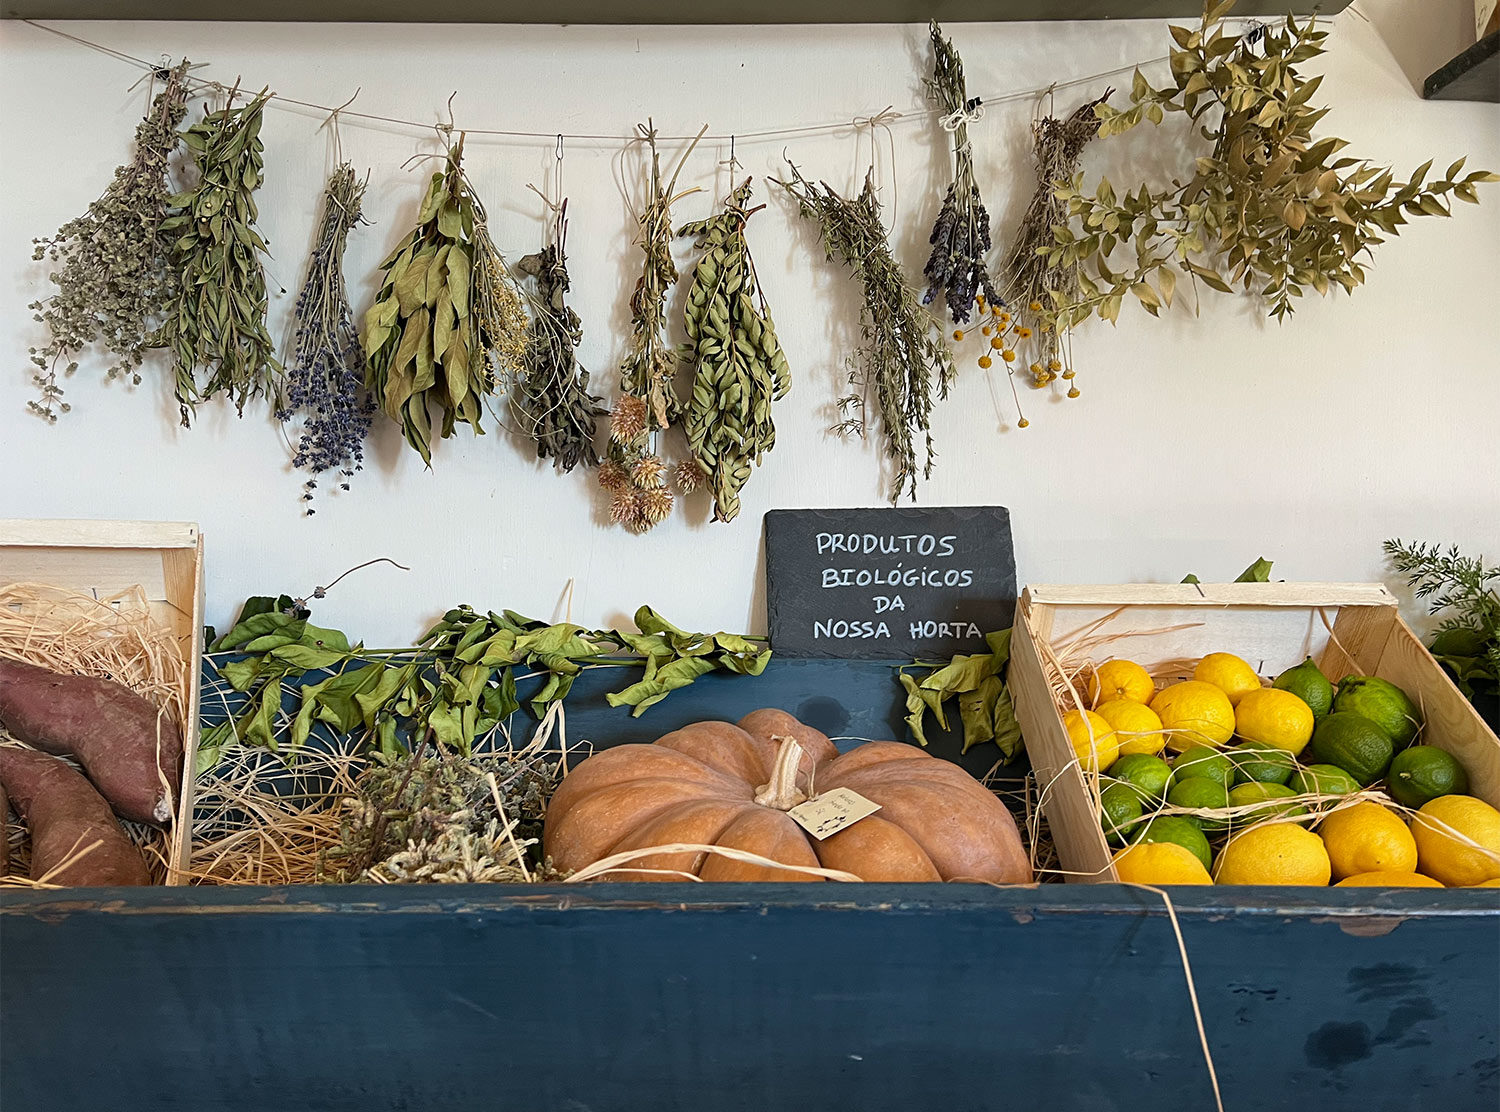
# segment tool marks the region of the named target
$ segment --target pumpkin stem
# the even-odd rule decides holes
[[[774,736],[773,740],[780,743],[770,782],[758,788],[754,799],[755,803],[783,811],[787,811],[808,799],[808,795],[797,787],[797,776],[804,751],[795,738],[788,736]]]

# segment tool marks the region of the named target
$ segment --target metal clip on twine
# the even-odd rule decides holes
[[[961,107],[951,113],[940,118],[939,123],[943,130],[951,133],[956,131],[959,127],[979,122],[984,116],[985,111],[982,99],[978,97],[972,97]]]

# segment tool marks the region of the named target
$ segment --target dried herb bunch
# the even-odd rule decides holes
[[[962,60],[949,39],[944,37],[935,21],[929,25],[934,54],[934,76],[926,82],[929,97],[943,110],[942,127],[953,139],[954,179],[947,191],[929,241],[934,247],[923,271],[929,282],[922,304],[930,304],[942,293],[954,324],[968,323],[977,299],[997,304],[1000,300],[993,287],[984,256],[991,248],[990,219],[974,177],[972,149],[967,130],[969,121],[982,111],[982,99],[967,96]]]
[[[520,295],[488,233],[483,209],[462,170],[463,136],[447,152],[444,169],[433,174],[413,232],[380,266],[386,275],[374,303],[365,315],[363,340],[367,382],[384,412],[401,425],[404,437],[430,467],[434,406],[439,437],[450,437],[461,422],[482,434],[480,423],[483,399],[494,393],[501,377],[520,367],[526,343],[527,326]]]
[[[598,420],[605,412],[598,397],[589,393],[589,374],[577,361],[576,346],[582,341],[582,321],[564,299],[570,287],[566,256],[567,221],[565,200],[558,211],[550,243],[540,252],[525,256],[516,264],[519,272],[534,277],[537,291],[531,298],[531,324],[523,368],[512,396],[512,407],[523,431],[535,441],[538,459],[552,458],[555,468],[568,473],[578,465],[597,466],[599,459],[594,443]]]
[[[177,398],[184,427],[198,404],[223,394],[231,398],[240,414],[250,397],[279,398],[282,373],[266,323],[268,298],[263,258],[269,248],[254,226],[259,215],[254,196],[263,179],[263,146],[259,136],[269,92],[264,90],[240,108],[233,107],[233,89],[223,109],[211,112],[183,133],[183,141],[198,171],[197,185],[168,199],[174,211],[161,225],[163,232],[177,234],[170,256],[176,272],[176,301],[154,341],[174,354]],[[200,368],[208,376],[201,383],[197,376]]]
[[[276,415],[284,422],[299,414],[304,422],[292,463],[310,473],[302,498],[310,504],[320,474],[332,470],[340,472],[340,488],[349,489],[348,479],[361,467],[365,442],[375,409],[364,382],[364,357],[352,315],[342,266],[349,232],[360,222],[365,184],[357,179],[353,167],[345,162],[336,168],[325,189],[319,228],[304,283],[294,308],[295,334],[293,357],[288,375],[284,408]]]
[[[326,882],[425,883],[529,882],[542,867],[539,847],[545,806],[561,777],[560,754],[535,750],[464,756],[448,752],[403,754],[391,760],[375,754],[371,766],[359,777],[356,793],[343,801],[344,817],[340,827],[340,844],[324,853],[321,864]]]
[[[1036,123],[1032,134],[1037,183],[1005,263],[1005,296],[1018,321],[1029,333],[1022,345],[1035,386],[1042,387],[1060,377],[1071,382],[1075,369],[1065,365],[1060,333],[1049,324],[1048,309],[1059,304],[1071,304],[1077,300],[1077,269],[1045,253],[1053,244],[1055,226],[1067,224],[1069,207],[1056,191],[1074,181],[1082,151],[1099,133],[1097,110],[1114,91],[1107,89],[1104,95],[1084,103],[1062,120],[1048,114]]]
[[[862,349],[851,361],[850,381],[856,391],[839,402],[849,416],[838,431],[866,434],[865,393],[874,390],[887,455],[894,469],[889,498],[894,504],[904,493],[915,499],[918,477],[929,478],[935,456],[930,428],[934,389],[945,398],[954,373],[952,357],[890,250],[871,173],[867,174],[862,192],[854,199],[845,198],[826,183],[811,183],[789,162],[792,181],[776,181],[796,199],[801,216],[818,224],[828,260],[842,262],[862,282]],[[926,459],[918,464],[919,441]]]
[[[58,364],[66,362],[65,373],[76,372],[78,354],[89,345],[100,344],[115,360],[107,372],[110,379],[128,376],[138,385],[145,351],[154,345],[153,334],[174,302],[176,274],[167,257],[171,239],[160,228],[169,208],[168,161],[181,140],[178,129],[186,113],[188,60],[156,74],[163,84],[136,130],[133,160],[117,168],[109,186],[82,215],[64,224],[51,239],[34,239],[33,260],[60,263],[48,277],[58,292],[29,306],[51,334],[46,347],[30,350],[34,382],[41,396],[27,408],[52,423],[69,408],[57,383]]]
[[[1439,180],[1424,184],[1431,161],[1400,184],[1390,171],[1351,157],[1334,158],[1348,144],[1335,137],[1313,138],[1313,129],[1327,112],[1309,105],[1322,77],[1305,78],[1298,68],[1321,54],[1326,34],[1311,17],[1299,25],[1293,17],[1257,36],[1228,34],[1220,23],[1234,2],[1207,5],[1198,30],[1172,26],[1171,84],[1157,90],[1137,71],[1127,111],[1098,106],[1101,137],[1126,132],[1147,118],[1158,124],[1167,112],[1184,112],[1213,144],[1208,154],[1197,159],[1192,177],[1159,192],[1145,185],[1119,196],[1105,179],[1089,194],[1079,178],[1059,192],[1069,207],[1071,224],[1058,229],[1047,260],[1063,267],[1080,267],[1079,296],[1052,309],[1053,325],[1072,325],[1094,313],[1114,322],[1126,296],[1134,296],[1153,316],[1172,301],[1178,274],[1225,293],[1237,286],[1267,300],[1271,317],[1284,318],[1309,287],[1323,295],[1336,286],[1350,292],[1366,279],[1361,258],[1413,216],[1450,214],[1451,198],[1477,203],[1476,184],[1500,179],[1482,171],[1460,177],[1465,159],[1456,160]],[[1127,257],[1118,271],[1113,268],[1117,251]]]
[[[638,217],[638,241],[643,253],[643,270],[631,298],[632,342],[620,370],[622,396],[610,417],[611,446],[608,464],[600,469],[600,484],[612,494],[611,515],[615,522],[635,532],[644,533],[669,516],[675,500],[667,481],[667,466],[660,455],[660,434],[681,420],[683,406],[674,389],[678,353],[667,340],[667,297],[678,276],[671,254],[672,230],[671,205],[697,188],[676,192],[676,180],[699,138],[687,147],[669,178],[663,179],[653,123],[637,126],[651,154],[647,197]]]
[[[784,397],[790,387],[790,372],[756,275],[745,234],[747,219],[760,208],[750,209],[751,178],[732,192],[719,216],[683,225],[677,235],[693,237],[701,255],[694,268],[685,313],[687,341],[682,358],[695,367],[692,391],[683,420],[690,452],[714,495],[714,520],[730,522],[739,514],[739,493],[763,454],[775,446],[775,431],[771,416],[771,403]]]

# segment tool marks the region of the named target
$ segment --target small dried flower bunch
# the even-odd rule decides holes
[[[1114,92],[1108,88],[1103,95],[1083,103],[1065,118],[1045,116],[1033,126],[1033,143],[1037,183],[1005,265],[1006,291],[1020,324],[1030,334],[1017,347],[1026,354],[1033,387],[1044,388],[1061,378],[1068,383],[1068,397],[1079,397],[1072,366],[1065,365],[1064,329],[1060,330],[1053,316],[1056,307],[1074,302],[1078,291],[1078,268],[1062,265],[1048,253],[1054,237],[1053,227],[1068,223],[1068,207],[1057,191],[1072,181],[1085,146],[1099,134],[1098,110]]]
[[[48,277],[57,292],[28,306],[51,335],[45,347],[29,349],[39,398],[28,403],[30,411],[51,422],[70,409],[56,380],[59,363],[68,375],[76,371],[79,352],[91,345],[100,344],[115,360],[107,373],[110,379],[127,377],[138,386],[144,353],[154,345],[153,335],[175,297],[177,275],[168,258],[171,245],[176,238],[161,229],[169,209],[169,160],[182,138],[178,129],[186,114],[189,63],[186,59],[155,74],[163,84],[136,130],[133,160],[117,168],[109,186],[83,214],[63,225],[54,237],[34,239],[33,260],[59,264]]]
[[[988,303],[981,295],[976,302],[980,323],[977,331],[985,342],[983,352],[977,359],[977,365],[988,372],[997,356],[1007,374],[1018,411],[1017,427],[1025,429],[1030,423],[1021,407],[1019,393],[1015,388],[1016,367],[1018,359],[1018,347],[1033,340],[1036,334],[1034,327],[1019,321],[1005,305]],[[963,341],[967,335],[963,329],[953,331],[955,341]],[[1034,364],[1031,369],[1034,376],[1040,374],[1039,368]],[[1070,395],[1076,397],[1078,393],[1075,387]],[[1038,311],[1041,306],[1034,306],[1032,311]]]
[[[353,317],[342,267],[349,231],[360,223],[365,183],[358,179],[351,164],[340,163],[325,188],[319,231],[309,261],[306,279],[293,310],[296,330],[284,406],[276,415],[283,423],[299,415],[304,421],[292,464],[309,472],[302,497],[310,516],[318,477],[329,470],[340,473],[339,488],[348,491],[351,475],[362,468],[364,446],[376,408],[364,382],[365,358]]]
[[[611,414],[609,459],[600,468],[599,483],[612,494],[611,517],[616,523],[642,534],[670,516],[675,497],[668,482],[668,467],[659,454],[660,436],[682,420],[684,407],[674,388],[678,352],[667,340],[667,298],[679,274],[671,255],[672,236],[671,205],[692,190],[676,193],[677,178],[698,140],[688,146],[669,178],[662,178],[654,128],[650,120],[638,128],[651,153],[648,197],[638,219],[644,269],[631,298],[632,343],[620,370],[622,396]]]
[[[930,304],[943,293],[951,319],[957,326],[968,322],[978,299],[1000,304],[983,257],[992,247],[989,216],[974,177],[972,149],[967,130],[968,123],[982,115],[982,100],[968,97],[962,61],[950,40],[943,36],[935,20],[929,25],[935,60],[933,77],[926,82],[929,96],[945,113],[941,121],[944,130],[952,135],[955,172],[929,239],[933,249],[923,272],[929,283],[921,303]]]

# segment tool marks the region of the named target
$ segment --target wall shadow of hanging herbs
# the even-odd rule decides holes
[[[1500,180],[1500,176],[1481,171],[1462,176],[1465,159],[1456,160],[1439,180],[1424,184],[1432,162],[1420,166],[1405,183],[1365,160],[1336,156],[1348,144],[1340,138],[1312,136],[1327,110],[1309,104],[1323,78],[1303,76],[1298,67],[1322,54],[1326,34],[1311,16],[1300,24],[1290,15],[1280,28],[1261,28],[1243,36],[1225,32],[1222,21],[1234,3],[1207,4],[1199,29],[1171,26],[1171,84],[1158,90],[1136,71],[1128,110],[1097,104],[1100,137],[1121,134],[1148,120],[1159,125],[1168,113],[1184,113],[1213,147],[1195,162],[1192,177],[1159,191],[1146,184],[1119,194],[1105,178],[1089,193],[1080,174],[1056,192],[1068,205],[1070,222],[1055,229],[1055,243],[1045,250],[1049,264],[1078,268],[1078,297],[1054,290],[1043,318],[1054,331],[1076,325],[1094,314],[1114,323],[1125,299],[1132,296],[1153,316],[1173,302],[1178,276],[1225,293],[1237,286],[1268,301],[1270,316],[1283,319],[1309,287],[1323,295],[1336,286],[1350,292],[1367,278],[1360,258],[1415,216],[1449,216],[1452,198],[1477,204],[1476,184]]]
[[[222,745],[234,739],[266,746],[291,760],[318,722],[391,757],[429,732],[442,745],[464,754],[521,708],[516,681],[540,676],[543,686],[525,702],[537,718],[568,695],[576,676],[586,668],[642,669],[640,676],[606,697],[612,707],[630,707],[634,717],[713,670],[759,677],[772,654],[765,640],[727,633],[706,634],[683,631],[644,605],[633,617],[640,632],[589,630],[569,623],[547,624],[509,611],[481,613],[465,605],[451,610],[411,648],[373,649],[351,644],[343,632],[314,625],[300,599],[261,596],[247,600],[233,628],[208,644],[208,662],[230,689],[249,700],[232,719],[204,729],[200,744],[199,771],[212,766]]]

